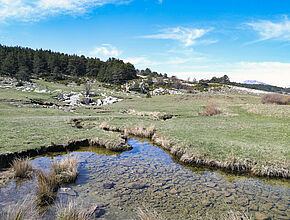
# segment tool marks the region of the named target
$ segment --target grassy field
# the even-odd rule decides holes
[[[225,161],[230,158],[234,157],[239,158],[246,158],[252,160],[256,160],[261,164],[287,164],[290,158],[289,151],[290,135],[289,137],[290,119],[290,106],[264,105],[260,105],[260,97],[247,95],[177,95],[175,96],[160,96],[149,99],[145,99],[127,102],[121,102],[114,105],[110,108],[116,111],[130,107],[138,111],[158,111],[181,115],[170,120],[162,121],[153,120],[149,117],[143,117],[133,116],[125,118],[116,118],[110,121],[111,124],[122,126],[134,126],[142,124],[145,126],[155,125],[158,130],[163,132],[165,136],[179,142],[190,151],[200,156]],[[202,112],[205,106],[210,99],[214,99],[221,112],[219,115],[211,116],[198,116],[198,112]]]
[[[70,118],[94,118],[95,123],[107,122],[111,125],[115,125],[120,127],[149,126],[154,125],[165,137],[178,143],[190,152],[205,158],[227,161],[233,158],[247,159],[258,162],[259,166],[268,165],[282,166],[289,168],[290,155],[289,150],[290,137],[289,133],[290,123],[290,106],[284,106],[264,104],[260,104],[260,97],[255,95],[244,95],[236,93],[226,94],[192,94],[155,96],[151,98],[141,98],[136,95],[127,95],[123,93],[103,89],[99,86],[92,89],[97,93],[104,92],[127,99],[115,104],[96,109],[85,107],[73,107],[74,112],[68,112],[58,109],[47,108],[21,103],[32,98],[37,98],[58,103],[54,98],[55,93],[46,93],[24,92],[13,89],[0,89],[0,154],[9,151],[18,151],[30,148],[35,148],[53,143],[61,143],[71,139],[98,137],[109,139],[117,138],[117,133],[106,132],[95,126],[90,129],[80,129],[72,127],[67,123]],[[129,114],[123,112],[129,108],[133,109],[137,112],[165,112],[179,116],[165,121],[157,120],[150,116],[141,116],[137,114]],[[42,86],[51,91],[58,89],[68,92],[72,90],[82,92],[83,86],[69,87],[60,84],[37,81]],[[198,112],[203,112],[206,105],[212,99],[216,101],[220,114],[213,116],[198,116]]]

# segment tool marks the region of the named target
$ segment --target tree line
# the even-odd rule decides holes
[[[50,50],[34,50],[29,48],[19,47],[11,47],[0,45],[0,74],[12,77],[15,77],[20,80],[28,80],[32,78],[46,78],[52,80],[64,80],[69,79],[76,80],[80,77],[92,77],[102,82],[117,84],[121,84],[133,79],[137,78],[137,71],[133,65],[129,63],[125,63],[121,60],[113,58],[108,59],[106,62],[102,61],[98,58],[91,58],[83,56],[71,55],[57,52],[53,52]]]

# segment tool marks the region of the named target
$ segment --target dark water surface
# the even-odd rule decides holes
[[[245,177],[241,177],[196,169],[187,168],[174,162],[170,156],[160,148],[152,146],[146,142],[143,143],[131,138],[128,143],[133,146],[133,150],[117,154],[104,149],[94,148],[83,148],[79,151],[70,154],[76,155],[80,162],[79,169],[80,174],[76,183],[60,189],[56,203],[60,200],[64,203],[72,199],[84,207],[89,207],[93,204],[100,204],[105,205],[105,213],[102,217],[106,219],[136,219],[136,211],[137,207],[152,209],[159,213],[166,219],[195,219],[200,217],[206,219],[213,217],[221,219],[222,215],[229,212],[244,212],[254,218],[260,216],[269,217],[273,219],[290,219],[289,205],[290,201],[290,195],[289,182],[282,182],[274,185],[262,180]],[[37,182],[34,178],[18,183],[13,180],[8,184],[6,188],[0,189],[0,208],[5,209],[6,206],[24,198],[28,195],[35,196],[37,192]],[[52,158],[48,156],[35,158],[32,162],[35,168],[47,170],[51,169]],[[53,156],[57,158],[64,155]]]

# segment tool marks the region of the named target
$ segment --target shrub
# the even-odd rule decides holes
[[[198,113],[198,115],[205,116],[211,116],[219,114],[220,112],[217,108],[215,100],[210,100],[208,104],[207,104],[205,108],[205,112],[203,113]]]
[[[22,81],[18,81],[16,85],[16,87],[20,87],[24,86],[23,82]]]
[[[91,83],[87,82],[88,83],[84,84],[85,95],[88,96],[90,95],[90,90],[91,92],[92,87]]]
[[[290,103],[290,96],[283,95],[279,94],[266,94],[268,95],[264,95],[261,99],[262,104],[266,104],[267,103],[272,104],[285,105],[289,105]]]
[[[13,159],[12,166],[14,170],[14,176],[20,178],[27,178],[31,177],[33,173],[33,169],[31,164],[29,158],[18,158],[14,160]]]
[[[56,193],[58,189],[59,185],[57,181],[56,176],[54,173],[49,173],[51,174],[45,175],[42,171],[38,171],[37,173],[38,187],[38,194],[37,201],[40,206],[44,206],[47,205],[52,204],[56,196]]]
[[[75,182],[77,178],[78,174],[78,162],[76,158],[69,156],[71,155],[66,155],[68,156],[64,158],[59,161],[54,161],[52,165],[54,176],[55,174],[58,183],[61,184],[66,184]]]

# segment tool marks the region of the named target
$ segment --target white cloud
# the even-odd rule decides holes
[[[149,59],[146,57],[131,57],[123,59],[125,63],[126,62],[129,62],[135,65],[136,65],[137,68],[145,68],[149,67],[153,69],[162,69],[167,67],[170,66],[178,67],[179,68],[181,64],[190,63],[196,61],[200,61],[205,58],[201,57],[184,58],[178,57],[172,57],[166,60],[160,61],[153,61]]]
[[[213,64],[209,64],[204,66],[195,66],[193,65],[189,72],[188,69],[179,71],[169,71],[168,73],[171,75],[176,75],[183,79],[187,79],[188,77],[200,79],[209,79],[214,76],[219,76],[228,75],[231,81],[242,82],[246,80],[256,80],[261,81],[268,84],[273,85],[285,87],[290,87],[290,63],[272,62],[238,62],[236,63],[219,64],[217,65]]]
[[[257,22],[248,23],[246,24],[254,29],[260,36],[259,42],[260,41],[272,39],[283,41],[290,41],[290,22],[286,16],[285,16],[283,20],[279,22],[274,22],[266,20],[262,20]]]
[[[48,16],[60,14],[81,14],[85,13],[89,9],[93,7],[102,6],[106,4],[128,4],[133,0],[0,0],[0,21],[14,20],[29,21],[36,21]]]
[[[128,62],[134,65],[139,65],[144,66],[152,64],[152,62],[148,59],[145,57],[128,57],[130,58],[126,58],[125,57],[124,62]]]
[[[120,56],[122,53],[122,51],[117,49],[117,48],[109,44],[104,44],[100,47],[97,47],[92,51],[88,54],[91,56],[93,56],[103,58],[116,57]]]
[[[158,34],[143,36],[143,38],[152,39],[168,39],[175,40],[179,41],[184,44],[185,48],[186,47],[192,46],[198,43],[198,39],[202,37],[212,29],[202,29],[188,28],[180,27],[176,27],[174,28],[170,28],[162,30],[161,30],[159,34]],[[213,42],[207,41],[209,42],[207,43],[215,43]]]
[[[231,71],[234,79],[238,81],[242,82],[246,80],[256,80],[264,82],[273,85],[288,87],[290,86],[290,63],[272,62],[240,62],[235,64],[232,71]]]
[[[163,3],[163,0],[158,0],[158,3],[161,4]]]

